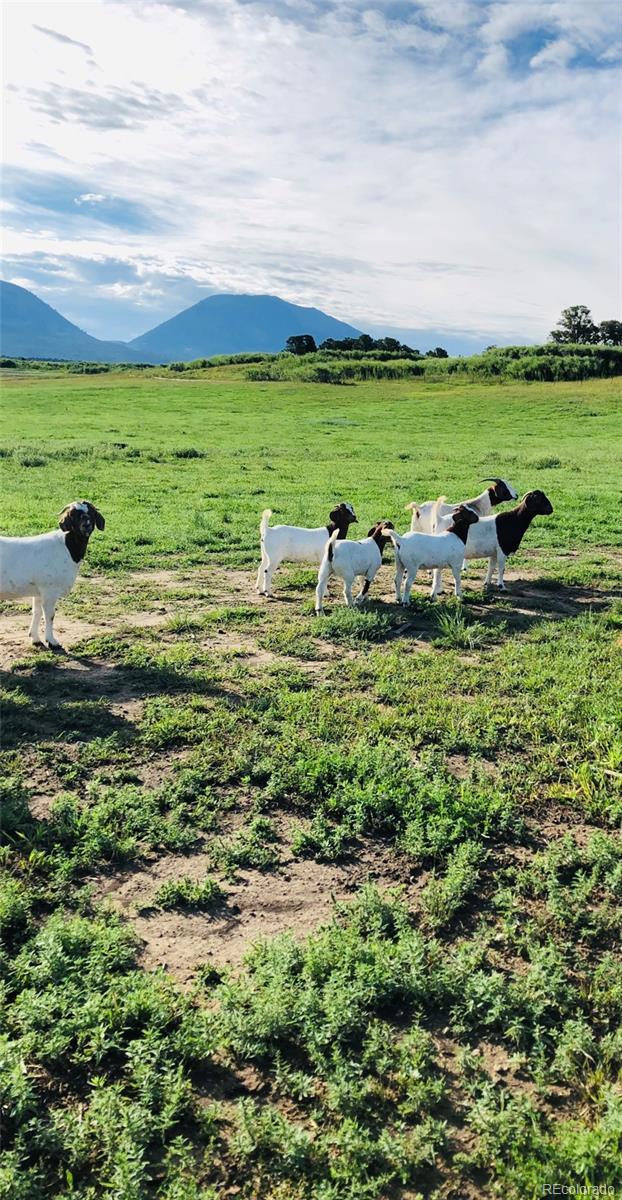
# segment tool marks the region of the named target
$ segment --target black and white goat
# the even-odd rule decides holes
[[[318,615],[323,615],[323,601],[330,577],[333,573],[342,579],[344,598],[348,608],[363,602],[382,563],[382,555],[388,539],[387,535],[393,528],[392,522],[379,521],[370,529],[366,538],[355,541],[338,541],[338,531],[334,531],[326,545],[319,572],[316,591],[315,608]],[[360,591],[353,600],[351,587],[359,576],[363,581]]]
[[[264,510],[261,517],[260,534],[261,560],[257,575],[256,590],[268,596],[272,596],[272,580],[274,572],[283,561],[317,563],[322,561],[328,539],[333,534],[340,539],[346,539],[350,524],[358,522],[352,505],[342,502],[329,513],[328,525],[312,528],[299,527],[288,525],[278,525],[270,527],[268,523],[272,513],[269,509]]]
[[[527,493],[516,507],[498,515],[485,517],[469,530],[465,548],[465,559],[489,558],[489,562],[485,583],[486,587],[492,584],[495,566],[498,572],[498,588],[505,591],[504,574],[507,557],[518,550],[523,538],[533,519],[539,515],[550,515],[553,511],[553,505],[542,490],[534,490]],[[435,571],[434,586],[437,592],[442,590],[442,570]],[[448,517],[440,517],[436,528],[441,529],[446,525]]]
[[[410,531],[401,535],[389,531],[388,535],[394,546],[396,559],[395,588],[397,602],[408,606],[413,583],[420,568],[435,569],[431,598],[435,598],[441,588],[437,583],[437,576],[441,576],[443,566],[452,570],[455,582],[455,595],[461,597],[461,575],[468,533],[479,521],[478,514],[468,506],[462,505],[446,519],[448,526],[442,533],[425,533]],[[441,509],[445,497],[440,497],[436,504],[437,511]]]
[[[89,539],[95,527],[102,531],[106,525],[103,516],[89,501],[81,500],[67,505],[59,515],[59,529],[44,534],[27,537],[0,537],[0,598],[4,600],[25,597],[33,597],[32,618],[29,634],[31,641],[36,644],[40,642],[40,626],[42,614],[45,622],[45,640],[50,647],[58,647],[59,643],[54,636],[53,625],[56,604],[73,586],[86,553]]]
[[[447,518],[462,505],[467,506],[475,511],[480,518],[488,516],[498,504],[518,499],[518,492],[505,480],[497,477],[482,481],[492,484],[477,496],[472,499],[462,501],[455,504],[448,504],[445,497],[439,514]],[[413,502],[406,505],[406,510],[411,512],[411,532],[434,533],[433,517],[438,501],[431,500],[420,504]]]

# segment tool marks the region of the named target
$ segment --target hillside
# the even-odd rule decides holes
[[[66,359],[72,361],[111,362],[115,363],[140,361],[140,356],[125,343],[104,341],[90,336],[28,290],[12,283],[0,280],[0,354],[8,356],[37,358]]]
[[[311,334],[318,343],[329,337],[340,338],[359,335],[360,331],[314,308],[301,307],[270,295],[237,295],[221,294],[208,297],[132,341],[130,346],[150,361],[190,360],[202,356],[239,353],[249,351],[281,351],[288,336],[305,333]]]

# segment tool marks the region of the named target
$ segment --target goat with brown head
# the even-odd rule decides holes
[[[375,523],[367,533],[367,537],[372,537],[378,546],[381,556],[389,540],[389,535],[383,531],[390,529],[394,529],[394,525],[391,521],[381,520]]]
[[[316,612],[320,615],[323,611],[323,601],[331,574],[337,575],[343,582],[343,593],[346,604],[350,607],[363,602],[368,594],[369,588],[382,564],[382,554],[388,540],[389,530],[393,529],[392,523],[382,520],[375,523],[368,532],[367,537],[359,540],[340,540],[335,529],[327,544],[318,575],[318,584],[316,590]],[[352,586],[358,577],[361,581],[361,589],[355,599],[352,594]]]
[[[59,514],[59,527],[66,534],[65,543],[74,562],[80,562],[84,558],[88,544],[89,539],[95,528],[101,530],[105,529],[105,521],[103,516],[93,504],[85,500],[80,500],[68,504]]]

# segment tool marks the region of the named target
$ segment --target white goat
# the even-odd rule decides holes
[[[331,574],[335,574],[343,580],[343,595],[348,608],[363,602],[382,563],[382,554],[387,541],[387,533],[394,528],[390,522],[379,521],[370,530],[366,538],[355,541],[337,541],[338,533],[334,531],[326,545],[318,576],[316,592],[315,608],[318,615],[323,615],[323,600]],[[361,589],[354,600],[352,596],[352,587],[356,577],[361,577],[363,581]]]
[[[550,515],[553,511],[553,506],[547,496],[539,489],[527,493],[516,507],[498,515],[485,517],[469,530],[465,548],[465,559],[488,558],[489,562],[485,583],[489,587],[492,583],[495,566],[498,570],[498,586],[501,591],[505,591],[504,574],[507,557],[518,549],[525,534],[535,516],[540,515]],[[438,592],[442,590],[442,568],[435,571],[433,588]],[[448,521],[448,517],[439,517],[437,529],[442,529]]]
[[[45,534],[27,537],[0,537],[0,600],[33,597],[32,614],[29,636],[33,643],[38,644],[40,640],[40,625],[42,613],[45,621],[45,640],[51,648],[60,645],[54,636],[53,625],[55,610],[58,600],[68,593],[74,584],[93,529],[105,529],[104,516],[90,503],[83,500],[69,504],[60,514],[59,529]]]
[[[410,531],[401,535],[389,531],[389,536],[394,545],[396,558],[395,589],[397,602],[408,606],[413,583],[420,568],[451,568],[455,582],[455,595],[461,597],[461,574],[468,532],[479,520],[477,513],[467,506],[462,505],[448,519],[449,527],[442,533],[425,533]],[[437,577],[442,573],[435,569],[431,598],[435,598],[438,592]],[[440,510],[446,498],[440,497],[436,503],[436,509]]]
[[[475,511],[480,518],[488,516],[496,505],[508,501],[517,499],[517,492],[507,481],[499,478],[483,481],[493,483],[475,498],[452,504],[448,504],[444,497],[440,515],[449,516],[458,509],[460,505],[467,506]],[[431,500],[420,504],[412,502],[405,506],[407,511],[411,511],[411,532],[434,533],[433,516],[438,501]]]
[[[283,561],[318,563],[322,561],[327,541],[333,533],[340,539],[345,539],[350,524],[358,522],[354,510],[350,504],[342,502],[329,513],[329,524],[314,528],[299,527],[288,525],[278,525],[270,527],[268,523],[272,513],[268,508],[261,514],[260,533],[261,560],[257,575],[256,590],[268,596],[272,596],[272,579],[274,572]]]

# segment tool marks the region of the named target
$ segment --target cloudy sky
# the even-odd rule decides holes
[[[100,337],[131,338],[213,291],[268,292],[325,310],[357,325],[462,331],[490,340],[541,339],[567,304],[587,303],[597,319],[620,315],[619,194],[622,7],[618,0],[154,0],[50,2],[5,1],[5,241],[5,277],[32,290],[86,330]]]

